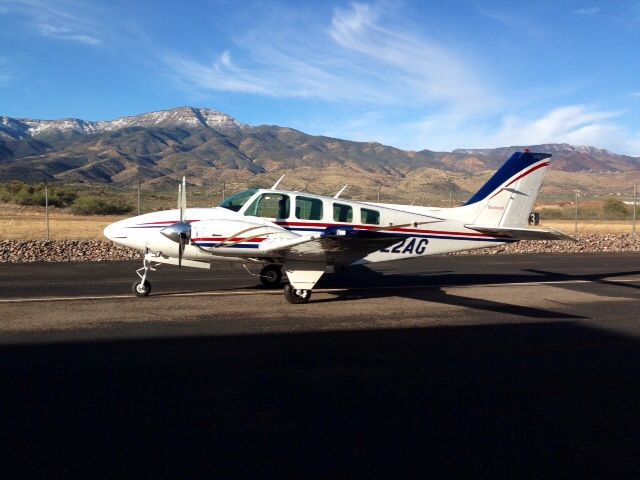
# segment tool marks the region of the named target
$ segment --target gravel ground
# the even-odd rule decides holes
[[[31,262],[105,261],[128,260],[136,260],[141,258],[141,252],[120,246],[108,241],[96,240],[54,240],[50,241],[40,240],[23,241],[15,240],[2,240],[0,244],[0,262],[20,263]],[[471,254],[480,255],[532,253],[627,252],[640,252],[640,235],[635,237],[630,234],[583,234],[578,236],[578,242],[566,241],[523,241],[503,246],[456,253],[458,255],[467,255]]]

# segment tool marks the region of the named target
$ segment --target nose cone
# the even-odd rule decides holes
[[[127,237],[127,233],[126,228],[122,225],[123,221],[119,221],[111,224],[106,227],[103,232],[104,236],[110,240],[119,243],[125,243]]]
[[[167,238],[177,243],[181,243],[181,239],[190,238],[191,234],[191,225],[187,222],[178,222],[162,229],[160,233]]]

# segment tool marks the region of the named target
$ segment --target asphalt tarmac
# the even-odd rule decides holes
[[[640,467],[640,255],[633,254],[430,257],[420,261],[382,264],[374,271],[358,267],[325,276],[307,305],[288,305],[280,293],[265,291],[241,269],[227,268],[203,271],[161,266],[154,277],[151,297],[131,298],[130,289],[138,265],[129,262],[113,263],[0,265],[0,407],[3,478],[123,478],[213,478],[246,477],[375,478],[395,476],[468,477],[638,477]]]

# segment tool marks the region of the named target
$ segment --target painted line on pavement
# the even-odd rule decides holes
[[[417,289],[444,288],[502,287],[517,286],[568,285],[598,283],[590,280],[555,280],[557,281],[500,283],[486,284],[464,285],[451,284],[433,285],[382,286],[343,288],[326,288],[314,289],[313,293],[331,293],[347,291],[390,290]],[[84,296],[64,297],[44,297],[0,299],[0,304],[5,303],[59,302],[66,301],[106,300],[121,299],[137,299],[133,294],[125,295]],[[197,292],[165,293],[155,295],[151,297],[194,297],[217,296],[260,295],[277,295],[282,294],[281,289],[275,290],[260,290],[244,291],[240,290]],[[599,280],[614,283],[640,283],[640,278],[610,279],[603,278]]]

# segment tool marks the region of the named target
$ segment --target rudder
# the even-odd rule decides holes
[[[469,219],[473,224],[500,227],[525,227],[537,196],[543,179],[549,164],[548,158],[552,155],[545,153],[533,153],[526,150],[522,152],[515,152],[476,194],[467,202],[463,208],[472,210],[474,218]]]

